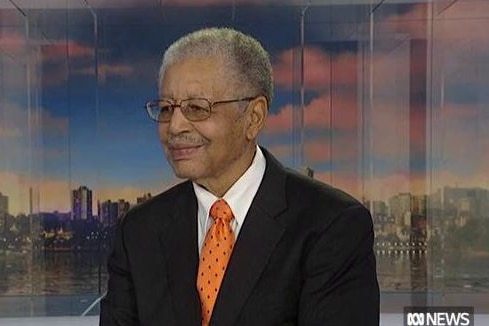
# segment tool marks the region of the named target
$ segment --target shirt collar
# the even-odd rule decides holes
[[[254,158],[251,165],[244,173],[231,187],[224,195],[222,198],[228,203],[235,217],[235,220],[239,228],[243,223],[252,201],[257,192],[265,171],[266,161],[261,149],[257,146]],[[194,182],[192,182],[199,206],[199,211],[205,212],[201,216],[199,213],[199,222],[202,225],[206,225],[206,221],[209,216],[210,207],[219,198]]]

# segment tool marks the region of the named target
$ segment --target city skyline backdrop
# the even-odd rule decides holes
[[[133,3],[133,8],[98,10],[100,25],[95,39],[92,17],[88,10],[76,9],[65,12],[29,12],[38,25],[39,32],[26,33],[22,18],[14,19],[11,8],[0,8],[0,17],[7,17],[0,33],[0,52],[2,60],[2,80],[0,132],[0,191],[9,197],[11,214],[29,211],[29,189],[34,189],[35,205],[38,212],[70,211],[70,191],[82,184],[94,190],[93,206],[108,199],[136,198],[146,193],[156,194],[178,182],[166,161],[159,143],[155,124],[148,118],[143,108],[144,102],[157,96],[157,74],[160,58],[165,48],[181,35],[204,26],[231,25],[258,38],[270,53],[274,70],[275,98],[260,142],[286,165],[300,169],[307,166],[314,170],[315,178],[346,190],[359,199],[384,200],[396,193],[429,194],[445,186],[489,188],[488,164],[489,160],[489,63],[489,1],[458,1],[445,12],[440,12],[432,31],[434,58],[427,58],[426,52],[417,58],[408,40],[427,40],[429,31],[424,22],[429,14],[425,4],[400,4],[389,7],[378,15],[375,27],[378,43],[370,58],[373,98],[367,98],[368,89],[363,84],[365,65],[361,38],[345,38],[359,23],[351,18],[364,10],[362,5],[336,6],[331,17],[320,7],[309,13],[306,22],[304,56],[303,158],[297,151],[298,67],[299,40],[298,7],[280,6],[258,6],[242,1],[231,20],[224,1],[207,0],[208,7],[194,7],[191,2],[174,0],[165,13],[156,13],[143,2]],[[409,78],[418,73],[408,63],[428,60],[434,69],[432,89],[434,96],[423,103],[431,110],[429,115],[410,115],[415,100]],[[32,71],[23,64],[27,57],[38,63]],[[365,102],[370,102],[375,110],[364,116]],[[402,38],[387,46],[381,42],[394,36]],[[330,18],[325,22],[316,19],[322,15]],[[26,80],[29,75],[35,82]]]
[[[489,189],[477,187],[457,187],[445,186],[429,194],[415,194],[408,192],[400,192],[393,194],[386,200],[368,199],[362,203],[372,209],[373,217],[376,214],[398,216],[390,210],[397,210],[392,207],[398,204],[392,204],[400,198],[412,200],[418,203],[403,204],[403,211],[425,211],[431,209],[436,209],[449,210],[455,207],[457,210],[457,214],[471,212],[468,217],[485,218],[489,218]],[[110,198],[103,201],[93,201],[94,194],[92,189],[84,185],[80,185],[79,187],[70,191],[70,209],[65,211],[58,210],[34,212],[30,206],[29,212],[22,212],[17,215],[30,215],[40,213],[54,213],[68,216],[73,220],[86,220],[92,218],[100,218],[101,212],[105,209],[104,206],[117,205],[122,206],[119,209],[125,213],[134,206],[152,198],[154,194],[148,193],[141,194],[135,198]],[[9,210],[9,197],[0,191],[0,213],[12,215]],[[30,193],[30,202],[33,200]],[[426,211],[422,215],[426,217]]]

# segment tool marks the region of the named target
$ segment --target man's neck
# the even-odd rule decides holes
[[[252,149],[248,150],[244,153],[242,158],[236,162],[235,166],[227,170],[227,173],[225,173],[218,178],[195,180],[196,183],[219,198],[223,197],[226,193],[233,185],[246,171],[251,165],[253,161],[256,151],[256,144],[254,144]]]

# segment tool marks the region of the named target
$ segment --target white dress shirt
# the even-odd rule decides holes
[[[231,222],[231,227],[237,240],[240,229],[244,222],[247,213],[262,181],[264,174],[266,165],[266,161],[261,149],[257,146],[254,158],[251,165],[245,172],[231,187],[222,197],[229,205],[235,217]],[[198,220],[198,235],[199,254],[201,251],[206,234],[214,220],[209,216],[209,212],[212,205],[219,198],[214,195],[201,186],[193,182],[193,187],[197,198],[198,206],[197,218]]]

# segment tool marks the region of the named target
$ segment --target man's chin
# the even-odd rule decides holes
[[[174,173],[178,178],[183,179],[188,179],[193,181],[199,177],[199,173],[196,170],[196,169],[191,166],[190,167],[188,163],[182,162],[175,162],[177,163],[172,163],[172,165]]]

